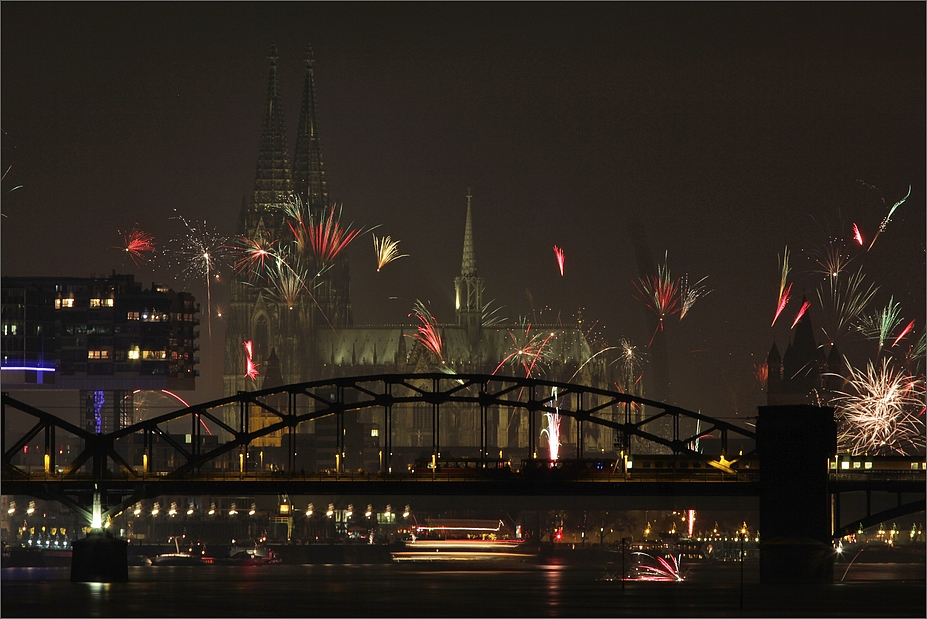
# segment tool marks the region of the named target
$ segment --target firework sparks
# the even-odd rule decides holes
[[[797,314],[791,326],[791,329],[794,329],[811,306],[811,303],[808,301],[804,301]]]
[[[907,193],[901,200],[897,202],[890,208],[889,212],[879,225],[879,227],[870,244],[868,250],[871,250],[880,234],[884,231],[891,220],[891,218],[897,208],[905,202],[911,194],[912,186],[909,186],[909,189]]]
[[[563,248],[554,245],[553,249],[556,259],[561,276],[565,275],[564,274],[564,263],[565,257]]]
[[[256,380],[259,373],[257,369],[258,365],[253,362],[253,343],[251,339],[247,341],[243,342],[246,356],[246,371],[244,375],[245,378],[249,378],[253,381]]]
[[[837,278],[847,267],[853,259],[845,254],[845,248],[834,242],[830,242],[823,251],[816,252],[816,262],[821,268],[815,272],[821,273],[829,278]]]
[[[658,563],[655,565],[640,564],[638,567],[641,573],[635,578],[631,578],[628,580],[640,580],[664,582],[682,582],[684,578],[680,571],[680,559],[671,555],[668,561],[661,557],[654,557],[646,553],[640,552],[634,552],[635,555],[646,557]]]
[[[241,254],[235,264],[235,270],[239,273],[247,272],[249,281],[265,275],[268,264],[268,259],[274,258],[276,241],[272,240],[269,234],[265,232],[252,237],[242,236],[232,248]]]
[[[302,291],[309,291],[307,283],[310,279],[306,268],[298,256],[288,256],[284,253],[275,255],[273,262],[267,270],[270,288],[274,293],[278,300],[286,304],[290,310],[294,309]]]
[[[547,427],[541,430],[541,436],[547,436],[548,441],[549,457],[550,461],[557,461],[559,456],[561,415],[559,411],[558,390],[556,386],[552,388],[551,398],[554,403],[555,411],[544,414],[547,421]]]
[[[884,455],[893,453],[902,455],[924,450],[924,399],[925,395],[923,378],[914,377],[902,370],[894,369],[888,359],[883,358],[879,367],[868,361],[866,370],[860,370],[850,367],[847,380],[848,390],[839,394],[833,401],[840,423],[838,442],[842,448],[853,454],[867,453]]]
[[[786,246],[782,255],[780,255],[780,268],[781,272],[780,281],[780,288],[777,307],[771,326],[774,326],[779,317],[785,308],[790,299],[790,295],[792,284],[787,282],[788,276],[790,271],[789,262],[789,256],[788,247]]]
[[[680,320],[682,320],[698,299],[702,298],[712,291],[705,291],[705,286],[701,285],[707,278],[707,276],[700,279],[694,285],[690,285],[688,279],[688,275],[684,275],[680,288]]]
[[[217,276],[229,253],[228,238],[217,232],[215,228],[209,229],[205,219],[201,226],[194,225],[178,213],[174,218],[180,220],[187,229],[187,235],[179,241],[179,248],[175,252],[183,265],[182,274],[186,277],[199,276],[204,278],[207,289],[207,318],[208,330],[211,337],[211,280]]]
[[[390,236],[386,236],[379,239],[374,235],[372,235],[374,248],[377,255],[377,270],[378,272],[387,264],[402,257],[408,257],[408,254],[399,254],[398,246],[399,240],[393,241]]]
[[[420,323],[417,327],[418,333],[406,336],[414,339],[420,343],[428,350],[435,354],[443,363],[443,341],[439,329],[437,321],[425,305],[420,300],[416,300],[414,304],[413,311],[410,316],[414,315]]]
[[[846,278],[828,278],[826,287],[822,286],[818,288],[817,293],[820,302],[826,313],[830,315],[836,325],[835,332],[827,337],[832,341],[836,340],[838,335],[855,322],[878,291],[878,287],[872,284],[865,285],[865,277],[861,268]]]
[[[333,205],[327,209],[327,216],[324,212],[316,218],[312,217],[299,219],[287,223],[301,252],[311,251],[323,268],[334,260],[350,243],[365,231],[352,228],[352,223],[346,226],[341,223],[342,207]]]

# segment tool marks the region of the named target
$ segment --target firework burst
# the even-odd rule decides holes
[[[322,269],[333,261],[349,244],[366,231],[353,228],[351,224],[345,225],[341,223],[342,210],[341,206],[332,205],[316,217],[304,217],[287,222],[290,230],[300,251],[304,254],[310,252],[317,260]]]
[[[563,248],[554,245],[553,249],[558,266],[561,276],[565,275],[564,274],[564,263],[565,257]]]
[[[903,320],[900,314],[901,310],[900,303],[894,302],[893,295],[886,306],[872,314],[859,317],[856,323],[856,327],[865,337],[877,341],[879,350],[883,348],[887,339],[891,337],[891,333],[899,326]]]
[[[408,254],[399,254],[398,246],[399,240],[393,241],[390,236],[386,236],[379,239],[374,235],[372,235],[373,243],[377,257],[377,270],[378,272],[387,264],[402,257],[408,257]]]
[[[178,244],[178,249],[173,250],[182,266],[181,274],[186,278],[195,277],[202,277],[206,283],[207,291],[207,318],[208,330],[211,337],[211,283],[214,278],[218,278],[221,268],[225,266],[230,250],[228,244],[229,238],[217,232],[214,227],[210,229],[206,221],[199,225],[194,225],[179,213],[173,218],[180,220],[186,228],[187,233],[185,237],[173,240]]]
[[[530,378],[535,371],[542,374],[551,358],[547,345],[554,336],[555,332],[537,332],[534,328],[532,323],[528,322],[524,317],[519,320],[519,329],[508,333],[511,344],[510,352],[503,358],[491,374],[495,374],[505,365],[509,365],[515,368],[519,367],[524,370],[526,378]]]
[[[558,392],[557,387],[553,387],[551,397],[555,406],[555,411],[545,413],[545,417],[547,421],[547,427],[541,430],[541,436],[547,436],[549,453],[549,458],[552,462],[558,460],[560,443],[560,431],[561,419],[559,409]]]
[[[780,287],[777,308],[771,326],[774,326],[776,322],[790,300],[791,284],[786,282],[790,271],[788,246],[780,256]]]
[[[904,455],[914,452],[922,452],[925,446],[924,403],[925,394],[923,378],[914,377],[903,370],[893,368],[889,360],[883,358],[878,368],[870,361],[864,371],[850,367],[847,382],[848,391],[842,391],[833,399],[840,425],[838,441],[842,449],[854,454],[870,453],[879,455],[894,454]]]
[[[127,253],[137,267],[140,263],[149,261],[152,259],[147,255],[156,253],[154,236],[137,228],[137,226],[128,232],[117,231],[123,236],[124,240],[123,245],[113,247]]]
[[[253,343],[251,339],[247,341],[243,342],[246,358],[246,371],[244,375],[245,378],[249,378],[253,381],[256,380],[259,373],[257,369],[258,365],[253,362]]]
[[[689,284],[688,275],[684,275],[680,287],[680,320],[683,319],[698,299],[708,295],[711,291],[706,289],[702,284],[707,278],[707,276],[702,278],[692,285]]]
[[[435,354],[443,363],[443,341],[439,329],[437,321],[425,305],[420,300],[416,300],[414,304],[413,310],[410,316],[414,316],[420,323],[417,327],[417,334],[405,335],[414,339],[420,343],[428,350]]]
[[[251,237],[244,236],[240,237],[232,248],[239,256],[235,263],[235,270],[239,273],[247,273],[249,282],[259,278],[266,277],[268,268],[276,254],[276,241],[271,238],[269,233],[265,232]]]
[[[834,341],[853,324],[857,321],[878,290],[878,286],[865,283],[865,277],[861,268],[845,278],[830,277],[826,279],[826,284],[819,287],[817,291],[818,299],[826,314],[835,326],[832,334],[824,333],[830,341]]]
[[[652,343],[657,331],[663,330],[665,318],[681,311],[680,296],[680,282],[672,278],[667,262],[666,254],[663,264],[657,264],[657,274],[643,277],[634,284],[640,296],[638,298],[653,312],[657,319],[657,326],[650,341]]]

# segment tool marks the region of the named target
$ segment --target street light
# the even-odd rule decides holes
[[[194,511],[194,505],[191,501],[188,505],[188,508],[185,514],[189,516],[193,515]]]
[[[160,512],[160,506],[159,502],[155,502],[152,507],[151,514],[153,517],[157,517]]]
[[[15,501],[11,501],[8,510],[8,515],[12,515],[15,513],[16,505]]]
[[[229,511],[229,513],[228,511],[229,516],[234,516],[238,514],[237,508],[236,507],[236,503],[233,502]]]
[[[252,503],[249,512],[249,516],[254,516],[256,512],[256,504],[254,503]]]
[[[369,519],[372,515],[372,505],[370,504],[369,503],[365,512],[365,518]]]
[[[402,516],[404,519],[409,517],[410,513],[410,506],[406,505],[403,512]]]
[[[307,507],[306,514],[307,517],[311,517],[313,513],[314,506],[313,503],[309,503]]]
[[[328,508],[326,512],[326,516],[330,518],[333,516],[334,512],[334,507],[333,503],[329,503]]]
[[[214,502],[212,502],[210,506],[210,508],[207,515],[211,516],[215,515],[216,511],[216,507]]]

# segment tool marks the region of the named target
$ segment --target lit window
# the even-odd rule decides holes
[[[61,302],[61,307],[66,308],[73,308],[75,300],[72,298],[68,298],[70,299],[62,299]]]
[[[131,360],[138,360],[140,357],[140,351],[138,347],[135,347],[135,348],[128,351],[128,358]]]
[[[107,307],[113,307],[114,305],[114,300],[113,298],[109,298],[104,300],[104,305]]]
[[[374,428],[370,430],[370,436],[373,437],[378,437],[379,433],[377,428]]]
[[[857,461],[855,462],[853,462],[853,467],[854,469],[858,469],[861,467],[861,463]]]
[[[140,313],[136,311],[137,312],[128,312],[127,315],[127,320],[140,320]]]
[[[911,469],[914,470],[918,470],[918,464],[917,462],[913,462],[912,464],[911,462]]]
[[[55,299],[55,301],[54,305],[55,309],[60,309],[62,305],[62,300],[60,299]]]
[[[848,461],[845,461],[841,462],[841,468],[842,470],[846,470],[850,468],[850,464]]]
[[[864,464],[864,468],[867,470],[873,469],[872,468],[873,463],[871,461],[866,461]]]
[[[94,298],[90,300],[90,307],[93,308],[97,308],[101,307],[102,303],[102,300],[98,298]]]

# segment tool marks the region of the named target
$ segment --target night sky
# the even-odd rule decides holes
[[[565,4],[59,3],[2,3],[2,120],[3,138],[2,269],[3,275],[107,275],[114,270],[194,292],[206,311],[204,283],[181,280],[165,259],[138,268],[114,247],[136,223],[163,247],[184,232],[173,211],[233,235],[243,199],[253,190],[271,45],[275,43],[291,157],[309,44],[314,50],[319,129],[331,196],[344,206],[344,220],[399,239],[404,257],[377,274],[372,244],[366,235],[349,248],[355,324],[407,323],[414,299],[429,301],[438,321],[453,322],[453,277],[459,273],[468,187],[472,193],[477,266],[490,298],[511,318],[532,314],[528,291],[541,321],[574,321],[577,308],[610,345],[625,336],[646,352],[654,318],[634,296],[634,280],[667,256],[672,274],[700,280],[711,290],[682,321],[669,319],[665,333],[673,402],[720,417],[752,415],[764,401],[752,373],[774,342],[784,351],[802,293],[812,301],[821,278],[812,256],[832,240],[849,242],[856,222],[868,243],[891,206],[914,187],[870,251],[853,250],[869,279],[881,286],[873,310],[893,296],[919,336],[925,325],[925,3]],[[197,402],[221,396],[222,321],[214,318],[211,344],[203,315],[201,377],[194,398]],[[770,327],[779,291],[779,255],[789,246],[795,297],[775,327]],[[560,277],[552,248],[566,249],[565,276]],[[228,289],[215,288],[214,309],[228,299]],[[816,302],[811,315],[816,329],[823,321]]]

